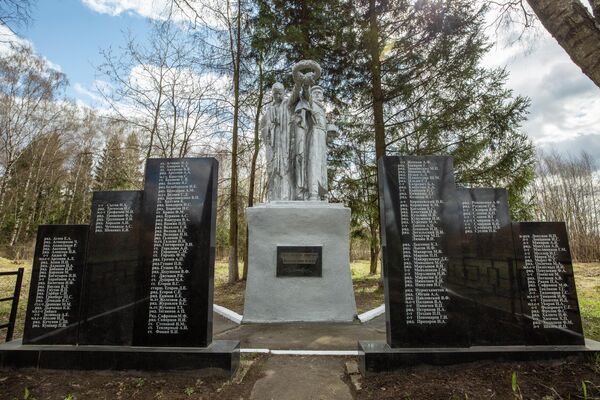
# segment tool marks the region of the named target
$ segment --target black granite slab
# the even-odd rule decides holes
[[[215,244],[216,205],[218,168],[217,160],[210,158],[187,158],[183,159],[151,159],[147,160],[142,211],[142,257],[136,298],[143,303],[136,311],[134,330],[134,346],[147,346],[206,347],[212,342],[212,314]]]
[[[85,263],[85,253],[89,225],[39,225],[38,230],[33,265],[28,304],[24,329],[23,342],[27,344],[75,344],[80,320],[80,295]]]
[[[213,374],[232,376],[239,367],[240,351],[239,341],[227,340],[216,340],[207,347],[196,348],[106,346],[33,345],[23,345],[18,341],[14,341],[0,345],[0,368],[34,368],[64,370],[139,370],[144,371],[195,370],[205,370]]]
[[[517,272],[521,295],[526,343],[534,345],[582,345],[584,340],[568,238],[565,224],[560,222],[522,222],[513,224],[513,233],[516,254]]]
[[[535,346],[476,346],[468,348],[394,348],[381,341],[359,341],[358,346],[359,356],[359,366],[361,373],[365,376],[396,371],[420,365],[449,365],[487,360],[504,361],[531,361],[577,359],[588,359],[600,352],[600,342],[587,339],[585,345]]]
[[[93,193],[92,204],[92,211],[87,252],[87,263],[84,286],[84,304],[82,308],[82,324],[79,331],[78,343],[84,345],[132,345],[134,310],[136,303],[136,293],[137,271],[140,253],[140,233],[142,191],[102,191]]]
[[[451,157],[433,157],[409,156],[405,157],[384,157],[379,160],[380,209],[386,310],[387,340],[392,347],[409,346],[466,346],[469,340],[469,314],[462,311],[471,303],[461,295],[458,287],[448,279],[450,267],[462,268],[460,257],[461,238],[458,205]]]
[[[470,345],[504,345],[525,343],[521,314],[519,291],[514,260],[514,249],[507,193],[506,189],[484,188],[457,188],[462,239],[461,256],[449,275],[449,282],[453,283],[460,295],[469,302],[465,305],[464,312],[469,315]]]
[[[322,277],[322,246],[277,246],[277,256],[276,277]]]

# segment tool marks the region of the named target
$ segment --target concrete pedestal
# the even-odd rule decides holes
[[[356,306],[352,284],[349,260],[349,243],[350,209],[342,205],[318,201],[291,201],[287,202],[273,202],[246,209],[249,232],[249,265],[246,289],[243,323],[254,323],[310,321],[351,322],[356,315]],[[277,246],[322,246],[322,277],[276,277]]]

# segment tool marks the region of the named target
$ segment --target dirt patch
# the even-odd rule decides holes
[[[520,363],[479,362],[468,364],[440,367],[418,367],[406,369],[398,373],[362,378],[362,390],[353,392],[358,399],[519,399],[536,399],[551,400],[584,398],[584,384],[587,399],[600,399],[600,365],[592,362],[566,362]]]
[[[241,368],[242,376],[235,376],[231,381],[225,376],[208,376],[198,371],[150,373],[131,371],[120,372],[102,371],[55,371],[26,369],[20,370],[0,369],[0,399],[61,400],[96,399],[100,400],[131,399],[220,399],[227,400],[232,399],[248,398],[255,382],[263,377],[262,366],[264,357],[242,356],[242,363],[251,364],[247,369]]]

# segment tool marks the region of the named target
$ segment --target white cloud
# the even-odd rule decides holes
[[[73,85],[73,89],[77,94],[86,98],[92,102],[97,106],[106,106],[106,102],[103,96],[98,92],[97,88],[105,85],[107,83],[98,80],[94,82],[92,90],[82,85],[81,83],[77,82]],[[82,100],[80,97],[78,100]]]
[[[171,4],[171,0],[82,0],[84,4],[95,12],[116,16],[125,13],[134,13],[147,18],[154,19],[163,19],[165,14],[167,13]]]
[[[0,52],[4,53],[11,50],[11,44],[16,45],[23,45],[33,47],[31,42],[16,35],[13,31],[9,29],[6,25],[0,24]]]
[[[217,29],[223,29],[224,25],[221,17],[223,14],[224,1],[220,0],[206,0],[202,2],[203,9],[199,10],[189,8],[188,5],[195,8],[195,2],[182,3],[183,10],[174,4],[173,0],[82,0],[83,4],[92,10],[96,12],[113,16],[117,16],[123,14],[136,14],[140,16],[154,20],[166,20],[169,15],[172,20],[178,22],[185,22],[197,24]]]
[[[26,39],[20,37],[10,30],[7,26],[0,24],[0,55],[10,54],[10,52],[14,51],[16,45],[18,50],[19,46],[23,46],[31,48],[37,56],[42,58],[48,68],[53,69],[60,72],[64,72],[59,64],[55,63],[44,56],[35,52],[35,47],[32,42]]]
[[[584,149],[600,149],[600,90],[570,59],[566,53],[545,29],[541,28],[524,41],[514,43],[507,48],[497,43],[483,61],[486,67],[506,67],[510,75],[507,84],[515,93],[529,97],[531,101],[529,120],[524,124],[524,130],[539,148],[576,153]],[[506,43],[507,35],[515,35],[509,32],[497,38],[490,33],[491,39],[499,39],[498,43]],[[594,155],[600,159],[600,153]]]

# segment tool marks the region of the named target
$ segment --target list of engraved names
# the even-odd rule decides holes
[[[567,328],[573,324],[567,313],[568,304],[567,295],[567,285],[562,278],[566,268],[556,259],[558,254],[567,250],[560,246],[558,236],[554,234],[522,234],[520,238],[524,252],[524,270],[526,275],[528,291],[527,301],[531,311],[534,328]]]
[[[496,233],[500,228],[500,222],[498,218],[498,207],[500,203],[499,201],[466,201],[462,203],[462,209],[464,225],[464,234]]]
[[[133,219],[133,210],[128,203],[99,203],[97,207],[95,226],[95,233],[125,233],[130,231]]]
[[[149,315],[147,330],[149,334],[176,334],[188,330],[188,316],[186,312],[188,288],[186,284],[186,277],[190,272],[185,260],[192,244],[188,239],[189,210],[193,202],[198,200],[198,188],[191,181],[191,170],[186,160],[161,162],[159,172],[154,241],[152,260]]]
[[[447,292],[443,284],[446,276],[448,260],[438,242],[444,235],[441,225],[441,213],[442,201],[439,197],[439,186],[441,182],[439,167],[435,161],[427,160],[401,160],[398,166],[398,173],[401,220],[401,234],[410,238],[402,244],[405,281],[406,319],[407,325],[441,325],[447,322],[447,314],[444,303],[448,300]]]
[[[48,328],[52,329],[68,327],[69,321],[69,316],[71,312],[73,295],[70,290],[77,278],[74,268],[74,261],[77,250],[78,241],[67,237],[44,237],[40,261],[38,284],[32,314],[32,328]]]

